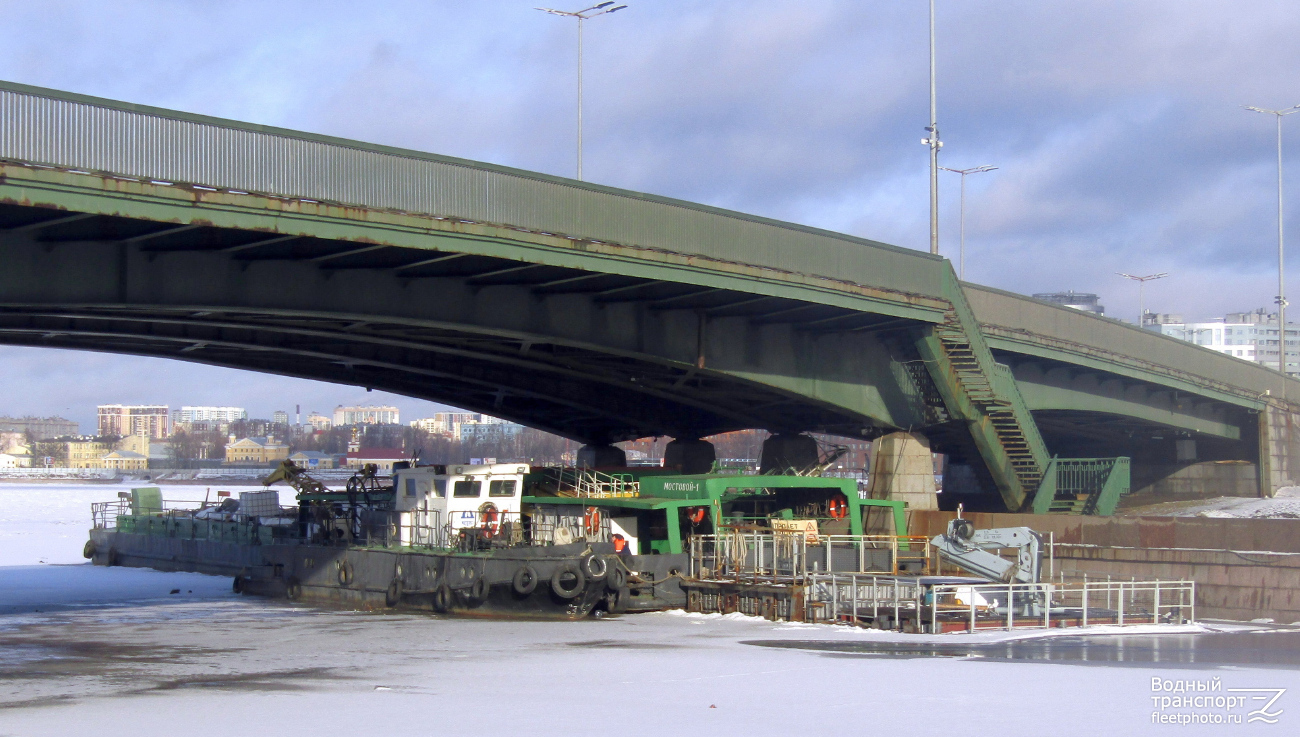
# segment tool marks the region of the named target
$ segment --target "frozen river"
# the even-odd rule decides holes
[[[118,486],[0,486],[0,735],[184,735],[353,733],[582,735],[767,734],[876,734],[886,730],[984,734],[1026,729],[1047,735],[1292,733],[1300,723],[1297,631],[1216,634],[1221,628],[1187,628],[1159,637],[1134,629],[1121,636],[952,635],[929,637],[670,612],[577,622],[541,622],[331,611],[233,595],[227,578],[87,566],[80,558],[91,501],[116,498]],[[1196,695],[1164,692],[1165,682],[1213,683],[1211,706],[1172,707],[1161,697]],[[1245,721],[1273,693],[1227,689],[1289,689],[1266,709],[1278,723]],[[173,487],[166,496],[203,498],[203,487]],[[1179,713],[1198,723],[1175,727],[1158,720]],[[1242,707],[1213,706],[1213,696],[1240,698]]]

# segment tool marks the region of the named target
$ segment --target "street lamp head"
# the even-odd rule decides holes
[[[943,170],[964,175],[976,173],[982,173],[998,169],[998,167],[990,165],[984,165],[966,169],[958,169],[940,166],[939,168]],[[924,143],[929,141],[923,141]]]
[[[1251,111],[1280,116],[1288,115],[1293,113],[1300,112],[1300,105],[1296,105],[1289,108],[1279,110],[1267,109],[1254,106],[1243,106],[1244,109]]]
[[[1142,282],[1166,277],[1170,274],[1163,272],[1156,274],[1141,276],[1128,274],[1121,272],[1115,272],[1119,275],[1125,278]]]
[[[614,0],[609,0],[579,11],[564,11],[548,8],[539,7],[534,9],[561,16],[578,18],[580,20],[585,20],[599,15],[611,13],[627,8],[627,5],[619,5],[612,8],[608,6],[614,5]]]

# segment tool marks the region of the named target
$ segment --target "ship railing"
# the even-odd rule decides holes
[[[937,560],[927,538],[919,536],[871,535],[821,535],[799,531],[776,531],[733,529],[729,534],[695,535],[690,538],[690,575],[697,579],[779,584],[803,584],[810,575],[827,572],[898,574],[929,574]]]
[[[527,528],[531,545],[563,545],[581,542],[594,542],[607,543],[612,541],[611,521],[605,510],[597,507],[586,507],[567,505],[536,505],[530,517]]]
[[[884,629],[895,629],[903,627],[905,622],[916,623],[921,617],[926,588],[918,578],[856,573],[812,574],[806,581],[804,621],[867,624]]]
[[[187,500],[160,500],[160,506],[135,507],[128,495],[109,501],[92,503],[91,507],[93,524],[96,529],[109,529],[117,527],[117,520],[119,516],[131,515],[168,518],[185,518],[192,517],[198,512],[218,506],[221,501]],[[296,508],[280,508],[281,516],[296,515]]]
[[[864,624],[887,628],[910,626],[913,630],[932,633],[994,629],[1144,625],[1155,624],[1181,624],[1195,621],[1195,582],[1186,580],[1096,581],[1073,583],[1023,583],[963,582],[931,583],[922,578],[900,578],[863,574],[820,573],[808,577],[804,600],[804,621]]]
[[[603,515],[589,516],[579,507],[573,510],[565,509],[546,511],[525,516],[517,512],[453,512],[445,518],[436,510],[405,512],[368,512],[360,524],[357,542],[370,546],[473,550],[526,546],[567,544],[579,542],[611,542],[610,520]]]
[[[129,499],[119,499],[109,501],[92,503],[92,517],[94,529],[114,529],[117,525],[118,516],[130,514],[131,510],[131,504]]]

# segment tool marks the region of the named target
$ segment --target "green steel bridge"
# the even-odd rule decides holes
[[[1093,512],[1072,491],[1097,463],[1070,459],[1131,459],[1134,488],[1206,489],[1226,479],[1264,495],[1289,482],[1300,453],[1290,439],[1300,383],[1248,362],[1106,319],[958,280],[945,259],[874,241],[691,203],[499,166],[0,82],[0,343],[155,356],[370,387],[489,413],[597,445],[653,435],[689,440],[746,427],[871,438],[894,432],[913,433],[950,458],[951,491],[989,507]]]

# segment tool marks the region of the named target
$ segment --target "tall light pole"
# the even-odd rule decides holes
[[[1283,169],[1282,146],[1282,117],[1300,111],[1300,104],[1284,110],[1273,110],[1250,106],[1244,106],[1246,110],[1275,115],[1277,127],[1278,207],[1278,294],[1275,301],[1279,308],[1279,371],[1286,376],[1286,330],[1285,309],[1287,305],[1284,286],[1284,250],[1283,227]]]
[[[1144,290],[1145,282],[1167,277],[1169,273],[1165,272],[1156,274],[1143,276],[1136,276],[1121,272],[1117,272],[1118,275],[1128,279],[1138,281],[1140,286],[1140,315],[1138,323],[1139,329],[1144,327],[1145,308],[1144,299]]]
[[[937,122],[935,34],[935,0],[929,0],[929,54],[930,86],[930,124],[925,128],[929,135],[921,140],[921,144],[929,146],[930,153],[930,252],[937,255],[939,251],[938,220],[938,198],[938,153],[943,144],[941,140]]]
[[[956,169],[945,167],[938,167],[944,170],[961,174],[960,197],[960,239],[959,262],[959,279],[964,280],[964,227],[965,179],[968,174],[982,173],[999,169],[991,165],[984,165],[967,169]]]
[[[603,2],[583,10],[577,11],[562,11],[549,8],[535,8],[541,11],[560,16],[576,18],[578,22],[578,55],[577,78],[577,178],[580,182],[583,178],[582,155],[582,134],[583,72],[583,22],[591,18],[625,9],[628,5],[616,5],[612,1]]]

